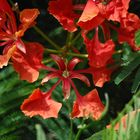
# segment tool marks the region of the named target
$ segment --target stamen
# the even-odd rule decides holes
[[[69,77],[69,73],[66,69],[65,72],[64,70],[62,76],[66,78]]]

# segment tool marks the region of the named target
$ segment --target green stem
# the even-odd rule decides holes
[[[9,0],[9,2],[13,7],[14,3],[12,0]]]
[[[69,140],[73,140],[73,121],[70,117],[70,129]]]
[[[69,52],[68,51],[67,55],[72,56],[80,57],[83,58],[87,58],[88,56],[88,54],[81,54]],[[61,50],[57,50],[49,49],[45,49],[46,52],[58,54],[62,54],[64,52]]]
[[[80,128],[79,129],[74,140],[79,140],[79,138],[82,132],[86,127],[82,128]],[[83,127],[85,121],[84,117],[81,124],[82,127]]]
[[[67,54],[71,56],[75,56],[83,58],[87,58],[88,56],[88,54],[81,54],[68,52]]]
[[[76,36],[71,42],[71,45],[75,43],[76,40],[77,42],[77,39],[81,36],[81,32],[79,32]]]
[[[45,48],[45,51],[49,53],[53,53],[58,54],[63,52],[60,50],[48,49]]]
[[[61,47],[54,42],[43,32],[36,26],[33,27],[35,31],[39,34],[47,41],[55,48],[56,48],[58,51]]]

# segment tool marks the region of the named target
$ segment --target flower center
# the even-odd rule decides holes
[[[64,70],[62,76],[66,78],[69,77],[69,73],[66,69],[65,72]]]

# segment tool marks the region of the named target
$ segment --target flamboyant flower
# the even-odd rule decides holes
[[[25,45],[26,53],[25,53],[18,49],[15,50],[12,56],[13,65],[15,70],[19,73],[21,81],[22,80],[27,80],[29,82],[33,82],[37,80],[39,75],[39,69],[43,68],[47,69],[45,68],[48,68],[41,63],[43,58],[44,47],[40,44],[36,42],[31,42],[33,43],[25,43]]]
[[[35,90],[29,98],[24,101],[21,107],[21,109],[25,114],[26,115],[31,117],[37,115],[39,115],[43,117],[43,118],[56,117],[58,116],[58,113],[61,107],[61,104],[57,102],[52,100],[51,97],[52,92],[61,81],[62,83],[62,88],[64,95],[64,99],[68,99],[70,95],[70,88],[72,87],[74,90],[76,94],[76,101],[73,106],[73,109],[71,117],[86,117],[86,118],[91,116],[95,119],[97,119],[100,117],[104,107],[99,98],[98,93],[96,90],[91,91],[91,92],[84,96],[81,96],[78,91],[72,79],[76,78],[84,82],[90,87],[90,83],[87,77],[75,70],[74,69],[75,67],[81,60],[77,58],[74,58],[69,62],[56,55],[51,55],[52,59],[56,62],[59,68],[60,69],[50,68],[51,72],[43,79],[41,83],[43,84],[54,78],[58,78],[58,80],[53,86],[47,93],[43,93],[38,89]]]
[[[128,43],[132,48],[134,50],[140,50],[140,46],[137,46],[135,43],[135,34],[138,29],[140,29],[140,20],[138,16],[132,13],[128,13],[126,17],[121,19],[121,23],[119,28],[115,28],[118,33],[118,39],[120,43],[127,42],[128,42]]]
[[[37,17],[39,13],[40,12],[36,9],[26,9],[21,12],[20,13],[20,24],[21,25],[17,26],[16,21],[16,19],[12,10],[6,0],[0,0],[0,36],[0,47],[4,47],[2,56],[1,54],[0,57],[0,68],[7,65],[9,60],[12,56],[15,50],[17,49],[23,52],[24,53],[26,53],[25,45],[24,44],[21,39],[21,38],[24,34],[24,32],[34,24],[34,21]]]
[[[74,12],[73,3],[72,5],[72,0],[53,0],[49,2],[49,7],[48,9],[50,13],[51,14],[58,20],[65,30],[68,30],[69,32],[73,32],[77,30],[75,23],[75,19],[76,19],[80,16]]]
[[[82,117],[87,117],[85,118],[91,117],[97,120],[98,119],[100,118],[102,113],[104,109],[104,106],[101,101],[99,97],[98,93],[96,89],[94,89],[84,96],[81,96],[78,92],[77,90],[77,95],[78,93],[77,97],[76,101],[75,101],[73,106],[73,110],[71,114],[71,115],[72,118],[79,117],[77,118]]]
[[[94,28],[101,24],[105,19],[119,22],[121,18],[126,16],[129,5],[130,0],[125,0],[127,1],[121,0],[92,0],[88,0],[84,10],[77,24],[82,28],[89,30]]]
[[[58,70],[54,69],[52,69],[50,73],[45,76],[45,77],[42,81],[41,83],[43,84],[47,82],[51,79],[55,78],[59,78],[62,82],[62,89],[64,94],[64,98],[69,98],[70,94],[70,89],[71,87],[70,80],[75,78],[80,80],[84,82],[89,86],[90,86],[90,83],[87,77],[82,74],[79,73],[73,70],[78,63],[82,61],[81,60],[77,58],[73,58],[67,65],[67,62],[60,57],[56,55],[51,55],[52,59],[55,61],[59,68]]]
[[[86,33],[83,33],[83,36],[86,47],[88,54],[89,64],[90,68],[88,69],[89,71],[93,76],[94,84],[99,87],[102,87],[104,83],[110,80],[110,77],[112,70],[107,68],[108,63],[109,64],[113,54],[115,50],[115,45],[112,40],[108,40],[104,43],[102,43],[99,41],[98,34],[98,28],[97,28],[94,36],[91,40],[86,37]]]
[[[27,116],[34,117],[32,116],[39,115],[45,119],[48,118],[52,117],[57,118],[59,110],[61,109],[62,104],[53,100],[51,97],[51,94],[52,92],[60,82],[59,80],[48,92],[42,92],[39,88],[34,90],[32,94],[31,94],[27,100],[26,98],[21,106],[21,109],[23,113]]]

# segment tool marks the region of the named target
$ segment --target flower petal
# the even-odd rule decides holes
[[[91,68],[92,70],[93,81],[95,85],[95,86],[99,87],[103,87],[104,83],[111,80],[110,79],[112,73],[114,69],[111,69],[104,67],[101,68],[96,68],[98,69],[94,68]]]
[[[71,72],[70,73],[70,77],[71,79],[75,78],[80,80],[84,82],[86,85],[87,83],[88,88],[90,85],[89,79],[84,75],[73,71]]]
[[[64,99],[68,99],[70,95],[70,90],[71,86],[69,80],[67,78],[63,78],[62,83],[62,88],[64,95]]]
[[[9,61],[9,60],[13,54],[16,48],[14,44],[13,47],[12,47],[6,51],[3,55],[0,55],[0,68],[3,68],[3,66],[7,66]]]
[[[113,41],[111,40],[106,41],[105,43],[101,43],[99,40],[98,35],[98,29],[97,29],[95,34],[93,38],[92,39],[92,40],[87,39],[86,35],[84,32],[83,35],[84,41],[87,49],[89,61],[89,65],[92,67],[96,67],[97,68],[106,66],[109,60],[110,59],[111,59],[113,54],[115,51],[115,45]]]
[[[76,118],[83,117],[91,117],[97,120],[99,118],[100,118],[101,115],[104,109],[104,106],[101,101],[99,97],[98,93],[96,89],[95,89],[91,91],[87,94],[87,95],[79,97],[75,102],[73,106],[73,110],[71,114],[72,118],[78,117]]]
[[[35,89],[31,95],[30,95],[28,99],[25,99],[22,105],[21,104],[21,109],[23,113],[27,116],[32,117],[38,115],[39,115],[45,119],[48,118],[52,117],[56,118],[58,117],[58,113],[62,105],[62,104],[55,101],[50,98],[50,94],[46,93],[44,93],[38,88],[39,89]]]
[[[42,79],[41,84],[47,83],[48,81],[54,78],[57,78],[58,76],[58,74],[56,73],[48,73],[50,74],[46,74],[48,75],[46,76]]]
[[[21,24],[18,31],[16,33],[17,38],[18,37],[22,37],[23,36],[25,31],[29,28],[30,28],[30,26],[34,24],[34,21],[40,13],[38,9],[24,9],[24,10],[20,12],[20,20]]]
[[[29,43],[25,44],[26,50],[26,54],[17,49],[14,53],[12,57],[13,63],[13,65],[15,69],[19,74],[21,79],[23,80],[27,80],[28,82],[32,82],[36,81],[39,75],[39,68],[40,70],[43,64],[41,63],[43,56],[43,52],[44,50],[42,45],[38,43],[34,43],[36,42],[32,43]]]
[[[88,30],[89,30],[96,27],[104,21],[104,18],[100,15],[99,10],[99,8],[98,8],[93,0],[88,0],[84,10],[83,11],[83,12],[80,18],[79,19],[78,23],[77,23],[80,27],[85,29]]]
[[[74,22],[74,21],[78,16],[78,14],[74,13],[73,9],[72,0],[54,0],[49,2],[49,6],[48,10],[50,13],[51,14],[58,20],[65,30],[68,30],[69,32],[73,32],[77,30],[76,26]]]
[[[66,67],[64,61],[61,57],[57,56],[58,55],[51,54],[52,59],[55,61],[59,68],[59,69],[63,71],[63,69],[64,71]]]
[[[69,62],[67,67],[69,71],[73,70],[78,63],[82,62],[83,61],[78,58],[74,58]]]

